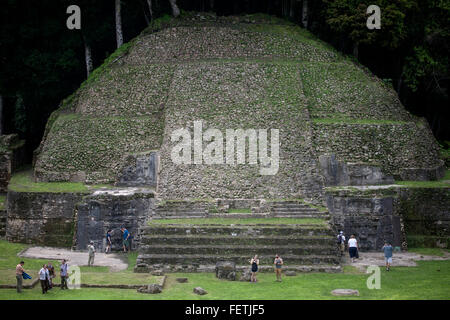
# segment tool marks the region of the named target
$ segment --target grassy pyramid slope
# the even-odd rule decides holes
[[[237,17],[221,17],[187,14],[180,19],[170,19],[154,25],[110,57],[50,119],[41,146],[36,152],[35,177],[41,181],[69,181],[78,180],[94,183],[114,182],[128,154],[160,149],[161,169],[158,190],[162,198],[255,197],[283,198],[290,197],[314,197],[321,194],[321,179],[317,172],[316,164],[319,154],[334,152],[343,161],[359,161],[379,164],[386,172],[394,174],[406,167],[431,167],[439,165],[437,145],[428,127],[405,111],[394,91],[378,79],[299,27],[278,19],[261,15]],[[261,176],[256,165],[199,165],[181,166],[171,163],[170,152],[174,144],[170,140],[172,131],[181,128],[193,128],[194,120],[203,120],[203,128],[228,129],[280,129],[280,168],[276,176]]]

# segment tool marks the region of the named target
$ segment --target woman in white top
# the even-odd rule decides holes
[[[354,235],[351,235],[350,239],[348,241],[349,254],[352,261],[353,262],[356,260],[354,259],[358,257],[358,243]]]
[[[48,290],[47,285],[47,266],[45,265],[43,265],[39,272],[39,278],[42,290],[42,292],[44,295],[47,291]]]

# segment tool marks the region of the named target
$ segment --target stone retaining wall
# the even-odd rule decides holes
[[[391,242],[395,246],[400,246],[404,249],[411,247],[431,246],[450,247],[450,188],[411,188],[396,186],[387,186],[378,188],[374,187],[364,189],[348,188],[328,188],[326,195],[327,204],[336,232],[342,229],[347,237],[355,233],[362,249],[379,250],[386,240]]]
[[[72,242],[74,227],[74,208],[76,203],[80,201],[85,194],[81,193],[54,193],[32,192],[19,192],[9,191],[7,197],[7,221],[6,240],[14,242],[31,243],[39,245],[65,247],[71,246]]]
[[[93,241],[98,251],[106,249],[106,234],[109,229],[113,230],[112,236],[113,250],[122,248],[122,234],[120,230],[122,226],[128,229],[133,237],[132,242],[132,249],[136,249],[139,244],[140,237],[139,228],[146,223],[147,219],[152,215],[155,206],[154,201],[154,193],[149,190],[143,189],[131,189],[130,191],[126,190],[114,192],[114,190],[108,190],[95,193],[84,198],[82,202],[77,205],[76,210],[76,230],[74,238],[74,248],[81,250],[86,249],[89,241]]]
[[[422,246],[433,247],[450,247],[450,188],[405,188],[399,189],[399,196],[396,202],[396,210],[404,217],[405,229],[407,236],[409,247],[418,247]]]

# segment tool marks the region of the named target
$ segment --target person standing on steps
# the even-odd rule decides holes
[[[122,227],[121,230],[123,234],[123,248],[124,252],[127,252],[129,249],[129,242],[130,234],[128,230],[124,227]]]
[[[383,245],[382,249],[384,252],[385,261],[386,265],[386,271],[390,271],[390,267],[392,263],[393,249],[392,245],[388,242],[385,242],[384,247]]]
[[[256,274],[258,271],[259,260],[257,255],[256,255],[250,260],[251,268],[251,282],[257,282],[256,275]]]
[[[112,230],[109,229],[107,232],[106,237],[106,249],[105,253],[107,254],[111,252],[112,243],[111,236]]]
[[[277,280],[275,281],[281,282],[282,280],[282,270],[283,260],[277,253],[274,262],[275,269]]]
[[[25,271],[23,267],[24,265],[24,261],[20,261],[20,262],[16,267],[16,276],[17,284],[16,289],[17,287],[17,292],[20,293],[22,292],[23,276],[23,274]]]
[[[348,241],[349,254],[352,261],[353,262],[355,262],[355,259],[359,257],[358,250],[359,248],[358,243],[355,237],[355,235],[351,235],[350,239]]]
[[[63,259],[60,268],[61,286],[61,290],[68,289],[67,283],[68,271],[68,267],[67,263],[65,259]]]
[[[344,234],[343,231],[340,231],[338,236],[337,237],[337,243],[339,247],[342,256],[343,254],[344,256],[345,248],[345,243],[346,239]]]
[[[90,241],[90,244],[88,246],[88,251],[89,257],[88,262],[88,266],[92,266],[94,264],[95,254],[96,250],[95,252],[94,242],[92,241]]]

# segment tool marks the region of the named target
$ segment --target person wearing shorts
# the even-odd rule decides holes
[[[122,227],[121,230],[123,234],[123,248],[124,252],[128,252],[127,251],[129,247],[129,239],[130,235],[128,230],[126,228]]]
[[[386,271],[390,271],[390,267],[392,263],[393,248],[391,244],[389,242],[385,242],[384,247],[383,245],[382,249],[384,252],[386,267]]]
[[[282,282],[282,269],[283,261],[281,257],[277,254],[274,261],[276,275],[277,279],[276,281]]]
[[[256,274],[258,271],[259,260],[257,255],[256,255],[250,260],[251,268],[251,282],[257,282],[256,275]]]

